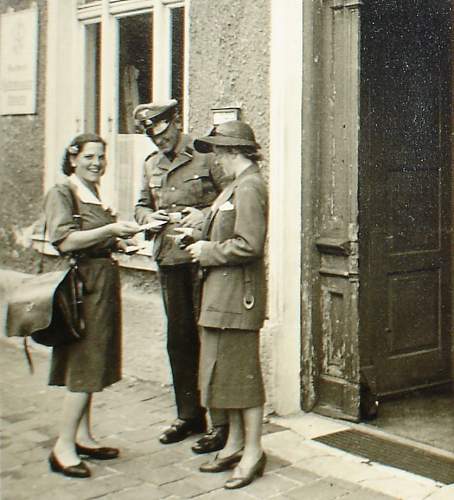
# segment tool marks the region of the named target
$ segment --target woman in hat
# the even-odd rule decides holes
[[[117,448],[102,447],[94,440],[90,427],[90,414],[93,393],[97,392],[119,380],[121,376],[120,284],[117,263],[110,257],[113,250],[126,248],[125,239],[139,232],[139,226],[133,222],[117,222],[111,210],[101,202],[98,191],[99,182],[106,169],[105,141],[96,134],[81,134],[74,138],[65,151],[62,166],[63,173],[68,177],[67,181],[56,185],[47,193],[45,200],[46,225],[50,241],[64,258],[77,251],[79,269],[83,282],[83,310],[85,322],[85,333],[82,339],[71,344],[53,348],[49,384],[67,387],[59,436],[49,458],[50,470],[72,477],[90,477],[90,470],[79,456],[86,456],[102,460],[116,458],[120,452]],[[79,223],[74,216],[79,215]]]
[[[267,190],[256,161],[260,159],[253,131],[248,125],[240,121],[231,121],[217,126],[210,135],[195,141],[195,148],[200,152],[214,152],[216,161],[233,180],[222,192],[214,203],[208,216],[200,240],[186,247],[194,261],[199,262],[204,275],[201,311],[199,321],[202,342],[199,381],[203,406],[228,410],[230,429],[226,445],[211,462],[201,465],[201,472],[220,472],[235,467],[231,478],[224,484],[227,489],[241,488],[263,474],[267,458],[261,446],[263,411],[265,397],[259,355],[259,332],[265,317],[266,286],[265,281],[264,252],[267,223]]]

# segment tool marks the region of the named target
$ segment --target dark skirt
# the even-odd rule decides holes
[[[109,258],[97,258],[82,262],[80,268],[85,287],[83,308],[86,325],[85,338],[69,345],[53,348],[49,381],[49,385],[65,386],[72,392],[97,392],[121,379],[121,315],[120,286],[118,264]]]
[[[259,353],[260,337],[258,331],[223,329],[201,327],[201,349],[199,371],[199,388],[201,392],[201,404],[207,408],[232,409],[252,408],[263,405],[265,401],[265,393],[261,370]]]

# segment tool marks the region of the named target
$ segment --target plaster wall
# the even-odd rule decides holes
[[[35,253],[30,249],[32,228],[40,213],[43,193],[44,131],[44,118],[46,31],[47,19],[46,0],[5,0],[0,3],[0,14],[28,9],[35,3],[38,7],[39,25],[37,95],[37,112],[33,115],[12,115],[0,116],[0,262],[0,266],[25,271],[34,270]]]
[[[268,159],[269,137],[269,78],[270,56],[270,0],[245,1],[241,0],[190,0],[189,23],[190,42],[189,51],[189,128],[191,133],[202,134],[208,130],[212,121],[211,109],[227,106],[237,106],[241,108],[241,118],[252,126],[261,145],[264,157]],[[268,170],[265,160],[264,171]]]

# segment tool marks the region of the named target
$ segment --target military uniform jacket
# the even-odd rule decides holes
[[[203,245],[200,258],[200,264],[205,272],[199,325],[206,327],[229,329],[259,330],[263,325],[266,308],[266,287],[264,261],[264,249],[267,226],[267,193],[265,184],[257,166],[253,165],[240,174],[220,195],[213,205],[204,227],[202,238],[210,240]]]
[[[143,169],[143,180],[138,202],[135,208],[135,218],[139,224],[145,224],[147,215],[161,209],[169,212],[180,212],[187,207],[193,207],[207,211],[221,190],[224,176],[222,170],[213,163],[213,155],[197,153],[192,146],[192,140],[188,135],[182,134],[176,149],[173,161],[160,151],[156,151],[146,158]],[[175,240],[167,235],[178,234],[173,230],[179,223],[168,223],[161,232],[155,236],[154,247],[154,257],[160,265],[173,265],[191,262],[190,254],[176,245]]]

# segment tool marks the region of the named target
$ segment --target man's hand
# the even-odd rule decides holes
[[[180,225],[182,227],[196,227],[200,225],[203,221],[205,216],[202,211],[193,207],[187,207],[181,211],[186,216],[181,220]]]
[[[175,240],[176,243],[179,248],[184,249],[190,244],[194,243],[193,232],[194,234],[194,229],[188,227],[182,228],[178,228],[178,227],[173,230],[178,234],[168,234],[167,236]]]
[[[160,232],[165,225],[169,222],[169,215],[163,210],[159,210],[147,215],[146,219],[146,223],[141,227],[142,230],[146,230],[151,232],[156,233]]]
[[[196,262],[200,260],[200,258],[202,251],[203,247],[206,243],[206,241],[198,241],[186,247],[186,252],[187,250],[190,254],[193,262]]]

